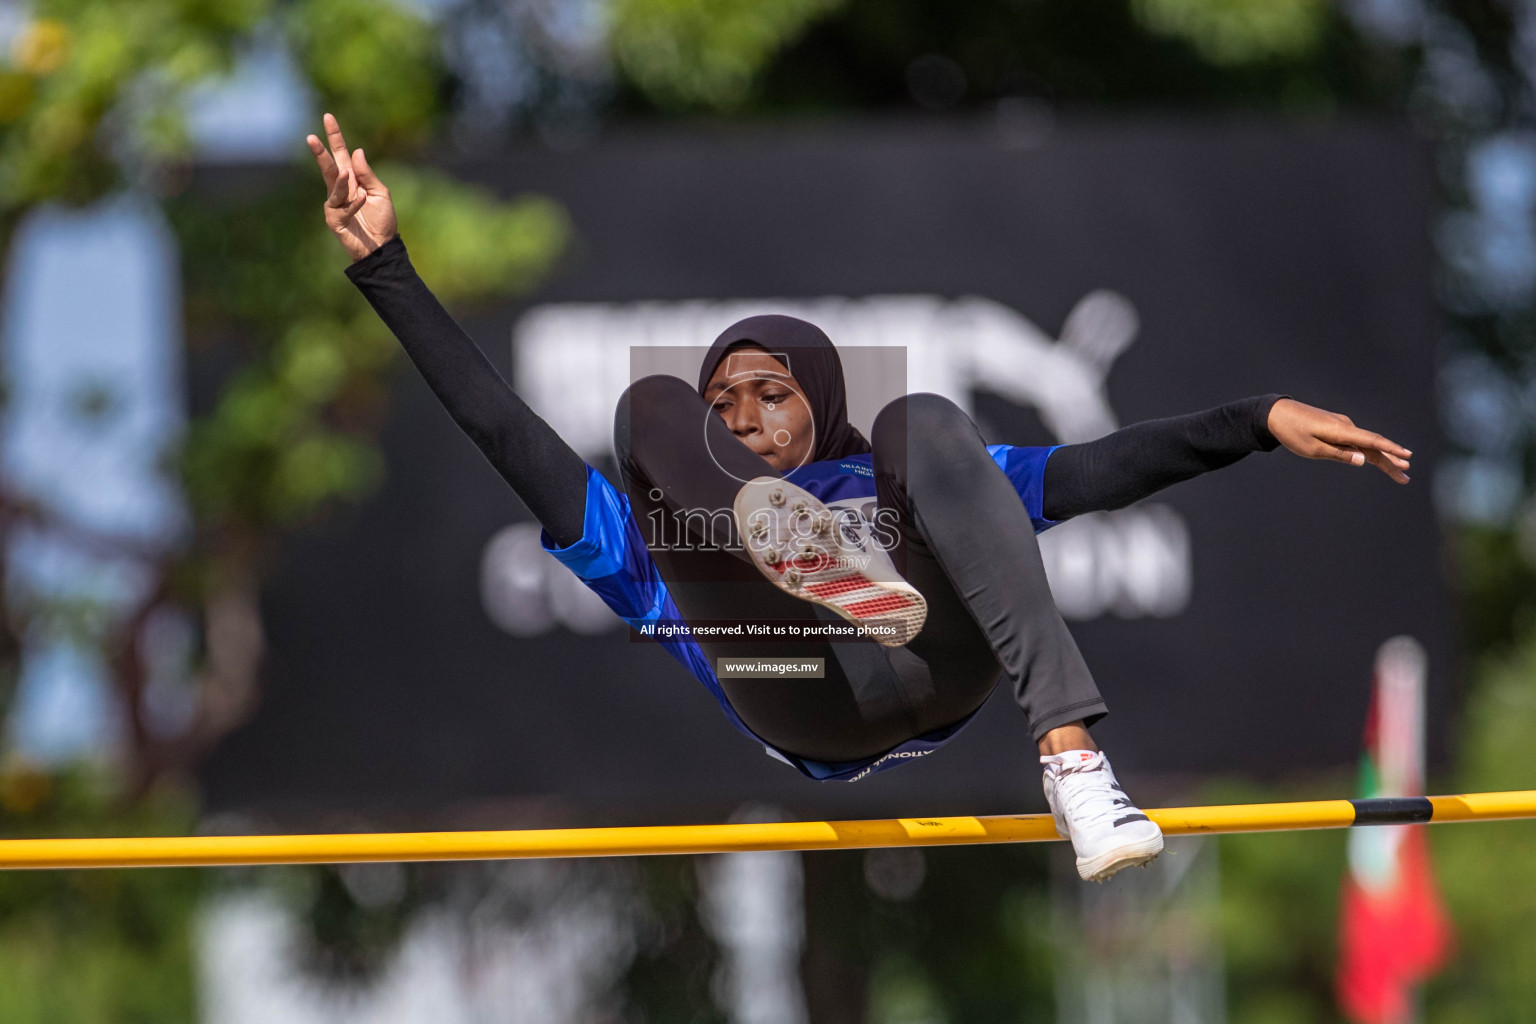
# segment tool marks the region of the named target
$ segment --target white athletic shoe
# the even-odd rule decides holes
[[[734,513],[748,553],[765,578],[796,597],[825,606],[848,621],[869,628],[869,637],[886,646],[903,646],[920,632],[926,617],[926,600],[898,574],[889,556],[872,535],[833,512],[809,492],[781,478],[764,476],[743,485],[734,502]]]
[[[1078,872],[1085,881],[1104,881],[1124,868],[1146,864],[1157,857],[1165,847],[1161,829],[1134,805],[1119,785],[1104,753],[1075,750],[1042,757],[1044,790],[1059,834],[1073,843]]]

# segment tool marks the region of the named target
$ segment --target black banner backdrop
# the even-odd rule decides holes
[[[464,319],[500,370],[519,371],[515,384],[597,461],[631,343],[698,344],[764,296],[814,302],[835,342],[910,344],[909,388],[947,391],[969,406],[992,442],[1044,444],[1273,390],[1346,414],[1416,450],[1414,483],[1400,488],[1378,473],[1269,453],[1168,490],[1132,510],[1058,528],[1042,538],[1061,604],[1113,710],[1096,734],[1135,793],[1168,792],[1158,781],[1228,773],[1273,777],[1337,769],[1358,759],[1375,649],[1392,635],[1411,634],[1428,648],[1431,760],[1443,757],[1452,693],[1449,620],[1429,491],[1436,448],[1426,151],[1406,131],[1375,124],[1328,128],[1116,121],[1065,123],[1048,132],[893,124],[611,137],[574,153],[530,152],[464,164],[460,172],[501,192],[543,191],[567,205],[580,239],[566,266],[532,303]],[[473,825],[713,820],[752,800],[804,815],[991,813],[1042,809],[1035,753],[1004,683],[972,726],[936,755],[854,784],[809,782],[733,731],[709,695],[656,645],[632,642],[619,622],[581,602],[558,566],[532,549],[527,513],[407,367],[384,440],[389,478],[375,498],[288,545],[264,603],[271,648],[260,709],[208,762],[202,775],[211,807],[295,814],[351,810]]]

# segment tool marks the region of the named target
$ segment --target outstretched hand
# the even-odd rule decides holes
[[[1348,417],[1289,399],[1281,399],[1271,408],[1267,423],[1270,433],[1287,449],[1306,458],[1334,460],[1357,466],[1373,464],[1399,484],[1406,484],[1410,479],[1407,473],[1411,451],[1376,433],[1356,427]]]
[[[389,191],[371,169],[361,148],[349,152],[336,118],[328,113],[323,116],[327,142],[323,142],[315,135],[309,135],[306,140],[317,161],[328,191],[324,209],[325,221],[355,263],[394,237],[397,231],[396,215]]]

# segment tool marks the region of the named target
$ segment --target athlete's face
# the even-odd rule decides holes
[[[801,388],[783,362],[757,347],[742,347],[732,351],[720,362],[705,389],[704,396],[739,440],[782,473],[808,462],[815,443],[812,415]]]

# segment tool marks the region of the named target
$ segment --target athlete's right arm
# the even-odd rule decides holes
[[[557,544],[567,546],[582,540],[587,499],[587,467],[583,460],[515,393],[419,278],[397,233],[394,211],[387,189],[370,168],[361,149],[349,152],[334,117],[325,115],[328,146],[312,135],[307,140],[327,183],[326,221],[354,261],[346,272],[394,334],[450,415],[506,480]]]
[[[1354,465],[1374,465],[1399,484],[1407,483],[1410,451],[1379,434],[1356,427],[1349,418],[1274,393],[1246,399],[1196,413],[1135,423],[1090,442],[1060,446],[1052,451],[1044,467],[1042,513],[1047,520],[1060,520],[1091,511],[1118,509],[1177,482],[1234,463],[1252,451],[1270,451],[1281,446],[1303,457],[1343,462]]]

